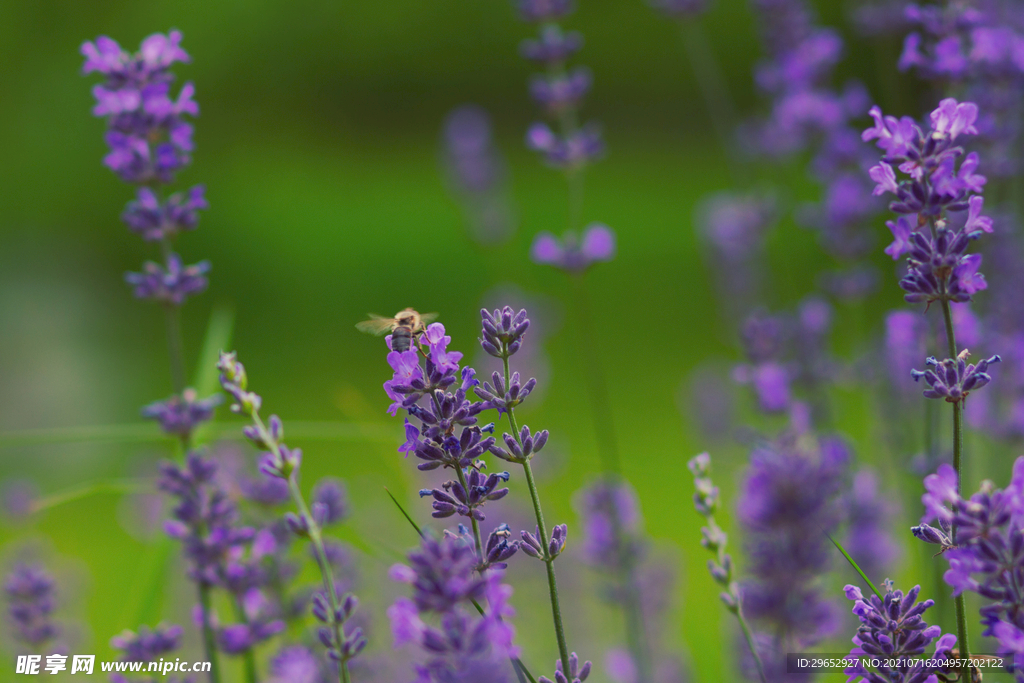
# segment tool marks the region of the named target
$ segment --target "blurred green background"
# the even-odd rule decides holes
[[[304,484],[330,473],[348,480],[354,512],[341,536],[362,549],[363,605],[374,617],[373,651],[391,647],[383,612],[395,592],[380,575],[414,540],[383,494],[386,484],[423,519],[429,508],[413,498],[422,479],[396,452],[402,424],[386,415],[381,383],[389,377],[382,341],[358,334],[353,326],[368,310],[387,314],[407,306],[439,311],[455,346],[472,359],[482,297],[496,286],[513,283],[529,296],[545,297],[561,324],[543,343],[551,361],[550,384],[526,421],[552,431],[552,465],[541,469],[548,519],[575,525],[571,494],[594,475],[598,462],[567,278],[528,261],[529,243],[540,230],[562,233],[567,217],[565,180],[522,148],[522,134],[536,114],[525,90],[532,68],[518,57],[518,43],[531,32],[505,1],[437,0],[427,3],[247,2],[0,2],[0,65],[4,87],[0,121],[0,432],[139,423],[139,406],[170,394],[162,314],[132,298],[120,275],[156,254],[117,220],[132,191],[101,165],[103,122],[91,117],[93,78],[81,78],[80,43],[105,33],[132,49],[149,33],[179,28],[193,63],[175,69],[180,81],[195,81],[200,108],[193,166],[179,176],[179,187],[205,182],[211,207],[177,245],[187,261],[212,260],[211,288],[184,308],[186,344],[193,374],[211,312],[223,307],[236,315],[233,341],[268,409],[288,421],[360,423],[336,440],[290,438],[305,450]],[[577,62],[591,67],[596,81],[583,116],[603,123],[609,155],[587,172],[584,220],[605,222],[618,233],[618,257],[586,277],[599,319],[593,343],[609,379],[625,474],[639,490],[649,536],[678,564],[677,609],[662,638],[685,656],[697,681],[734,680],[733,627],[705,570],[685,460],[713,444],[723,493],[730,499],[745,452],[726,437],[709,442],[680,408],[680,387],[698,364],[738,359],[733,325],[719,315],[711,275],[698,250],[692,216],[701,197],[732,183],[675,25],[637,0],[585,0],[566,24],[587,37]],[[161,544],[139,532],[123,495],[103,493],[77,499],[22,521],[7,520],[0,532],[8,561],[30,549],[55,566],[63,580],[61,616],[79,623],[76,650],[110,657],[109,637],[144,616],[187,621],[192,598],[173,563],[160,584]],[[439,162],[440,128],[447,111],[471,101],[493,113],[496,142],[507,158],[520,228],[502,247],[481,248],[468,239],[459,205],[446,186]],[[117,441],[31,443],[7,438],[0,451],[2,478],[33,480],[44,496],[110,477],[139,476],[172,450],[168,443]],[[761,54],[753,19],[741,0],[718,0],[701,23],[741,111],[758,109],[749,71]],[[789,307],[811,288],[825,261],[812,236],[786,219],[768,246],[775,278],[764,303]],[[902,92],[900,76],[874,77],[877,64],[892,65],[895,43],[864,43],[847,29],[847,5],[818,2],[822,22],[838,27],[849,41],[839,76],[862,78],[872,91]],[[527,663],[543,674],[555,657],[542,586],[525,580],[515,599]],[[885,461],[873,404],[864,391],[836,391],[838,425],[867,460]],[[866,348],[884,310],[900,304],[896,286],[885,286],[866,306],[838,309],[837,347],[848,357]],[[572,609],[569,643],[597,661],[607,644],[622,642],[618,621],[598,607]],[[798,161],[758,171],[784,186],[789,199],[814,198],[818,191]],[[566,590],[581,602],[596,583],[586,574]],[[162,586],[160,599],[146,603],[152,585]],[[513,479],[513,498],[526,499],[521,483]],[[838,565],[836,586],[849,579]]]

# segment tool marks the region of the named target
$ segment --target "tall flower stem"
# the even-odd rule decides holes
[[[186,386],[185,358],[182,340],[181,307],[168,304],[165,308],[168,345],[172,382],[174,393],[181,396]],[[197,585],[202,614],[202,637],[205,657],[211,664],[210,683],[220,683],[219,666],[216,642],[210,617],[211,601],[211,585],[201,581]],[[191,434],[185,434],[181,436],[182,457],[186,456],[192,445]],[[162,243],[165,256],[169,253],[170,247],[165,239]]]
[[[957,495],[959,499],[963,483],[963,464],[962,460],[963,442],[963,399],[953,403],[953,466],[957,474]],[[969,650],[964,593],[955,596],[954,602],[956,613],[957,635],[960,658],[969,658]],[[949,357],[956,360],[958,354],[951,312],[951,305],[948,299],[943,298],[942,303]],[[951,542],[956,545],[957,527],[955,520],[951,527]]]
[[[328,561],[320,527],[308,508],[297,482],[294,471],[288,474],[287,482],[292,500],[299,512],[299,518],[306,521],[310,540],[313,545],[315,558],[319,568],[332,612],[331,625],[335,641],[340,646],[344,641],[341,624],[338,619],[339,607],[332,570]],[[274,458],[279,462],[283,460],[277,440],[270,434],[258,412],[252,410],[251,417],[264,443],[268,444]],[[346,661],[342,660],[339,664],[339,682],[349,683],[349,674]]]
[[[603,469],[617,478],[621,475],[621,468],[613,422],[608,387],[596,350],[595,333],[586,284],[582,276],[573,277],[573,285],[577,323],[586,370],[582,374],[587,378],[597,440],[597,445],[602,461]]]
[[[210,586],[201,580],[198,585],[199,600],[202,612],[202,630],[204,653],[211,666],[210,671],[210,683],[219,683],[220,679],[219,664],[215,639],[212,627],[210,622],[211,602]]]
[[[246,683],[257,683],[256,665],[254,651],[251,646],[243,653],[243,663]],[[244,624],[248,625],[249,621],[240,600],[236,598],[235,603],[235,611],[238,618]]]
[[[538,491],[530,463],[527,458],[522,464],[538,527],[538,534],[543,550],[542,560],[545,564],[554,626],[562,668],[564,672],[570,671],[569,662],[569,652],[565,637],[555,573],[553,565],[554,560],[549,551],[550,538],[544,518]],[[508,419],[513,438],[522,446],[520,434],[513,408],[509,406],[507,410]],[[510,376],[508,347],[502,349],[505,386],[509,386]]]

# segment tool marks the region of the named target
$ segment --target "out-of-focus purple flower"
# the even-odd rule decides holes
[[[595,567],[614,572],[620,571],[626,566],[635,564],[639,557],[642,545],[639,535],[642,522],[635,491],[627,482],[602,479],[581,490],[577,495],[576,505],[583,523],[582,553],[586,562]]]
[[[203,261],[191,266],[183,266],[181,259],[177,254],[170,254],[166,267],[148,260],[143,266],[144,270],[140,273],[130,272],[125,275],[126,282],[133,287],[135,296],[141,299],[150,299],[163,303],[178,306],[182,305],[189,296],[203,292],[209,284],[205,274],[211,269],[208,261]]]
[[[700,232],[705,235],[719,257],[738,265],[746,262],[758,253],[763,245],[765,232],[774,224],[778,213],[775,201],[768,196],[719,193],[705,199],[696,214],[696,223]]]
[[[512,589],[501,582],[500,572],[490,572],[484,577],[476,572],[476,557],[474,549],[455,536],[446,536],[438,540],[428,537],[424,538],[420,549],[409,554],[410,566],[396,564],[389,573],[394,580],[411,584],[414,589],[414,599],[400,598],[388,611],[396,646],[411,642],[419,645],[428,656],[427,662],[417,668],[423,681],[430,683],[462,681],[469,671],[483,670],[491,674],[478,680],[500,680],[507,665],[503,658],[517,655],[512,642],[514,634],[509,619],[515,613],[507,603]],[[473,599],[489,606],[484,616],[465,608]],[[440,630],[424,622],[425,615],[439,615],[441,623]]]
[[[551,265],[573,274],[582,273],[594,263],[609,261],[614,258],[616,250],[616,240],[614,232],[605,225],[595,223],[588,227],[579,239],[574,233],[566,233],[561,240],[549,233],[540,233],[535,239],[531,249],[531,258],[538,263]]]
[[[561,18],[571,13],[574,8],[572,0],[517,0],[517,5],[523,21],[534,23],[547,23]]]
[[[126,225],[145,240],[155,242],[172,238],[178,233],[195,229],[198,223],[200,209],[208,209],[208,203],[204,197],[205,187],[200,184],[190,189],[187,194],[181,192],[173,194],[161,203],[151,188],[143,186],[137,190],[137,199],[128,203],[122,217]]]
[[[475,105],[463,105],[451,111],[446,117],[443,129],[444,163],[450,183],[462,206],[471,236],[483,244],[496,244],[507,240],[516,228],[514,212],[508,195],[506,163],[493,142],[490,118],[484,109]]]
[[[921,586],[916,586],[905,595],[887,580],[884,600],[875,595],[864,597],[859,588],[848,584],[844,590],[848,599],[855,601],[853,612],[861,622],[853,641],[855,646],[850,654],[858,663],[846,669],[845,673],[853,678],[858,677],[871,683],[912,683],[937,680],[936,675],[950,676],[955,667],[941,666],[940,661],[954,657],[953,650],[957,636],[943,633],[938,625],[929,626],[923,619],[922,614],[935,603],[931,599],[915,604]],[[887,664],[868,669],[862,658],[885,658],[900,662],[892,668]],[[935,652],[923,662],[919,656],[935,641]]]
[[[160,424],[162,430],[169,434],[188,436],[201,424],[211,419],[215,408],[222,402],[222,396],[215,395],[203,400],[198,399],[197,392],[192,389],[187,389],[179,396],[173,396],[163,401],[157,402],[144,407],[142,411],[142,416],[157,420]]]
[[[111,39],[102,35],[96,42],[84,42],[81,51],[86,58],[83,73],[99,72],[106,80],[92,89],[97,103],[92,113],[108,119],[107,142],[111,150],[103,162],[125,180],[133,183],[170,182],[176,172],[189,163],[192,149],[192,126],[183,119],[185,115],[198,116],[198,105],[193,101],[194,86],[188,82],[182,87],[176,99],[172,99],[170,89],[174,77],[169,69],[176,62],[188,62],[190,57],[180,48],[181,32],[173,31],[167,36],[155,33],[144,40],[139,51],[132,56]]]
[[[898,389],[905,393],[910,392],[913,388],[911,372],[915,366],[925,354],[928,329],[927,319],[919,314],[908,311],[897,310],[889,313],[886,318],[886,328],[885,347],[891,383]]]
[[[254,536],[255,530],[249,527],[236,526],[237,508],[222,489],[213,482],[218,467],[212,460],[208,460],[195,453],[190,453],[184,466],[166,462],[161,465],[161,476],[157,487],[177,498],[177,503],[172,512],[173,518],[165,523],[166,534],[182,542],[185,555],[189,562],[189,574],[194,581],[208,585],[224,585],[227,580],[227,559],[231,553],[242,549]]]
[[[556,75],[539,75],[532,78],[530,85],[531,95],[537,104],[551,114],[559,114],[571,108],[575,108],[587,94],[592,84],[592,76],[589,70],[583,67],[578,67],[572,71]]]
[[[746,533],[751,578],[743,587],[744,608],[748,616],[765,633],[782,634],[785,642],[807,645],[829,636],[838,626],[836,605],[822,595],[816,581],[830,565],[830,546],[822,531],[834,530],[843,517],[840,494],[844,486],[850,455],[846,446],[837,439],[823,437],[813,451],[784,439],[755,448],[752,453],[737,511]]]
[[[16,640],[33,651],[41,650],[45,644],[57,637],[58,629],[52,617],[55,606],[55,582],[52,576],[40,565],[17,563],[5,578],[4,589],[8,604],[8,614],[13,635]]]
[[[925,371],[912,370],[912,375],[916,381],[923,377],[930,387],[923,393],[926,398],[942,398],[948,402],[955,403],[963,401],[970,392],[981,388],[988,384],[992,378],[987,372],[988,366],[1000,362],[1001,358],[997,354],[976,364],[966,364],[968,353],[966,349],[955,359],[945,359],[941,362],[932,357],[926,359],[927,364],[936,368]]]
[[[321,526],[333,524],[343,520],[348,514],[348,497],[344,482],[339,479],[331,477],[326,477],[317,482],[312,492],[311,505],[311,511]]]
[[[180,626],[174,625],[161,624],[152,629],[146,626],[140,627],[137,633],[127,630],[116,636],[112,637],[110,643],[113,648],[121,652],[121,660],[126,661],[153,661],[180,647],[183,630]]]
[[[32,481],[15,479],[4,482],[0,487],[0,507],[7,516],[14,519],[21,519],[33,513],[35,503],[39,496],[39,489]]]
[[[581,34],[575,31],[565,32],[556,24],[541,25],[537,39],[525,39],[520,46],[520,51],[523,57],[532,61],[548,65],[552,65],[564,62],[581,48],[583,44],[583,38]]]
[[[598,126],[590,124],[573,132],[563,135],[556,134],[549,126],[543,123],[535,123],[528,130],[526,136],[526,146],[542,154],[549,165],[568,171],[575,171],[600,157],[604,152],[605,147]]]
[[[321,664],[312,651],[302,645],[289,645],[283,648],[271,659],[268,669],[269,677],[269,683],[323,683]]]

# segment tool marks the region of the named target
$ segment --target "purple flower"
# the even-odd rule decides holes
[[[143,416],[157,420],[164,432],[187,437],[201,424],[211,419],[217,405],[221,403],[222,399],[221,395],[214,395],[207,399],[199,400],[196,391],[192,389],[185,389],[180,396],[173,396],[163,401],[157,402],[144,407],[141,412]]]
[[[934,640],[935,652],[928,660],[941,660],[950,658],[957,638],[951,634],[943,635],[939,626],[929,626],[922,618],[923,613],[935,603],[932,599],[915,604],[921,587],[917,585],[907,594],[895,589],[891,581],[885,581],[886,593],[884,600],[875,595],[865,598],[858,587],[850,585],[845,587],[846,596],[855,602],[853,612],[861,622],[853,641],[855,646],[850,654],[853,658],[874,657],[884,662],[876,669],[867,669],[862,660],[844,671],[852,678],[861,677],[870,683],[923,683],[936,680],[936,674],[950,675],[952,668],[913,661],[914,656],[922,655]],[[885,660],[900,660],[899,666],[890,667]]]
[[[843,490],[850,453],[840,440],[822,438],[814,451],[784,440],[755,448],[751,455],[737,511],[746,533],[751,578],[743,587],[744,608],[748,616],[766,632],[786,634],[789,642],[807,645],[828,636],[838,625],[834,604],[821,595],[816,581],[829,567],[831,547],[822,531],[834,530],[843,516],[839,493]]]
[[[205,275],[210,269],[209,261],[203,261],[191,266],[183,266],[181,259],[177,254],[170,254],[166,267],[151,261],[144,263],[142,273],[129,272],[125,276],[126,282],[133,287],[135,296],[141,299],[150,299],[167,304],[179,306],[190,296],[205,291],[208,281]]]
[[[446,117],[443,128],[444,164],[449,183],[460,202],[472,238],[485,245],[498,244],[508,239],[516,229],[516,221],[507,186],[507,171],[505,161],[494,143],[490,118],[484,109],[475,105],[463,105],[451,111]]]
[[[612,572],[616,572],[635,563],[641,553],[640,528],[642,522],[636,494],[628,482],[603,479],[596,482],[577,493],[577,507],[583,523],[582,553],[586,562],[592,566]]]
[[[184,84],[176,100],[170,97],[170,85],[174,78],[168,69],[176,62],[188,62],[190,57],[180,48],[181,32],[173,31],[167,36],[154,34],[143,41],[139,52],[133,55],[126,52],[113,40],[104,36],[94,42],[84,42],[81,51],[86,58],[83,73],[99,72],[106,81],[93,89],[97,102],[93,114],[108,118],[107,142],[112,149],[103,162],[126,181],[139,184],[153,181],[170,182],[176,171],[190,162],[192,126],[184,121],[183,115],[198,116],[198,107],[192,99],[195,87],[190,83]]]
[[[981,361],[976,365],[966,363],[968,353],[966,349],[955,359],[945,359],[940,362],[933,357],[926,358],[926,363],[936,369],[924,371],[912,370],[915,381],[924,378],[929,387],[923,394],[928,398],[944,398],[947,402],[956,403],[964,400],[970,392],[981,388],[988,384],[992,378],[986,371],[989,365],[1000,362],[1001,358],[997,355]]]
[[[549,233],[542,233],[537,236],[531,248],[531,257],[537,263],[551,265],[573,274],[582,273],[594,263],[613,260],[616,251],[615,236],[611,229],[601,224],[592,224],[583,232],[582,239],[578,239],[574,233],[566,233],[561,241]]]
[[[154,661],[179,648],[181,643],[182,633],[182,627],[175,625],[161,624],[151,629],[146,626],[140,627],[137,633],[127,630],[118,635],[111,638],[110,644],[112,648],[121,651],[121,661],[141,661],[145,662]]]
[[[565,61],[579,50],[583,44],[583,36],[575,31],[563,32],[557,24],[547,24],[540,27],[537,39],[525,39],[520,46],[520,51],[523,57],[529,60],[545,64],[557,64]]]
[[[198,223],[198,211],[209,207],[204,195],[206,188],[200,184],[190,189],[186,195],[181,192],[173,194],[161,203],[150,187],[140,187],[137,191],[137,199],[128,203],[122,217],[126,225],[145,240],[156,242],[175,237],[178,233],[195,229]]]
[[[319,525],[323,526],[333,524],[342,521],[348,514],[348,499],[347,492],[344,482],[334,477],[325,477],[317,482],[312,491],[311,504],[311,510]]]
[[[583,67],[579,67],[567,73],[555,75],[538,75],[531,80],[530,89],[533,99],[550,114],[557,115],[564,111],[575,108],[583,99],[590,89],[592,82],[592,76],[589,70]]]
[[[526,136],[527,147],[542,154],[550,166],[568,171],[575,171],[600,157],[604,151],[604,144],[598,127],[591,123],[573,132],[561,136],[552,131],[550,127],[543,123],[535,123],[528,130]]]
[[[572,12],[573,8],[572,0],[517,0],[517,4],[522,20],[531,23],[547,23],[565,16]]]
[[[413,585],[414,599],[400,598],[388,611],[396,646],[414,642],[424,650],[428,658],[422,666],[417,666],[422,681],[430,683],[470,680],[501,680],[503,668],[508,665],[500,659],[518,654],[512,643],[514,635],[509,619],[514,613],[508,604],[511,588],[501,583],[500,572],[488,572],[485,578],[477,572],[475,550],[456,536],[446,536],[439,540],[425,536],[420,549],[409,554],[410,566],[396,564],[389,573],[394,580]],[[472,599],[489,606],[484,616],[466,608]],[[427,624],[423,617],[428,614],[437,614],[440,619],[441,629]],[[476,679],[467,676],[473,670],[483,677]]]
[[[270,676],[270,683],[321,683],[322,679],[320,662],[310,649],[300,645],[289,645],[281,649],[271,660],[268,668]]]
[[[8,612],[13,637],[33,651],[40,651],[45,644],[57,637],[58,629],[51,617],[55,607],[54,592],[55,582],[51,575],[40,565],[17,563],[5,578],[4,589],[8,604]]]
[[[538,683],[581,683],[588,678],[592,667],[591,662],[587,661],[581,665],[577,655],[574,651],[570,656],[568,665],[569,669],[568,675],[564,673],[561,660],[557,661],[554,681],[544,676],[538,677]]]

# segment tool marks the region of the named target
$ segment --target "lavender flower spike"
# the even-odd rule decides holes
[[[587,661],[581,666],[577,655],[574,651],[570,656],[569,661],[569,670],[568,675],[565,674],[560,659],[556,664],[555,678],[554,682],[545,676],[541,676],[538,680],[538,683],[581,683],[588,678],[592,667],[591,662]]]
[[[701,544],[713,554],[715,559],[708,561],[709,571],[714,581],[726,589],[719,596],[727,610],[737,618],[743,632],[747,645],[755,663],[761,683],[767,683],[764,669],[753,634],[742,611],[742,599],[738,584],[733,577],[733,565],[730,555],[726,554],[727,535],[717,524],[714,518],[718,505],[719,491],[710,478],[711,458],[706,452],[693,457],[687,465],[693,475],[696,491],[694,495],[694,504],[696,511],[709,523],[700,530],[702,537]]]
[[[611,261],[615,255],[615,235],[610,228],[602,224],[596,223],[589,226],[580,239],[572,232],[566,234],[561,241],[549,233],[541,233],[536,237],[531,249],[531,257],[537,263],[553,266],[571,274],[579,274],[587,270],[593,263]]]
[[[42,566],[18,563],[5,580],[4,589],[9,605],[8,610],[14,638],[33,651],[40,651],[45,644],[55,638],[58,632],[51,615],[54,609],[54,580]]]
[[[939,625],[929,626],[922,618],[923,613],[935,603],[932,599],[915,604],[921,586],[916,586],[906,595],[895,589],[892,582],[887,579],[884,600],[875,595],[865,598],[858,587],[850,585],[845,586],[846,597],[855,602],[853,613],[862,621],[853,640],[855,646],[850,655],[860,661],[844,671],[852,678],[859,677],[870,683],[921,683],[936,681],[938,676],[947,681],[953,668],[940,665],[941,661],[952,658],[956,637],[951,634],[943,635]],[[876,669],[867,669],[861,657],[875,657],[884,660],[904,662],[894,668],[883,663]],[[934,654],[923,661],[915,661],[914,657],[922,655],[934,640],[935,644]]]
[[[970,392],[981,388],[988,384],[992,378],[986,371],[990,365],[1001,362],[1000,355],[995,355],[976,364],[966,364],[966,359],[970,354],[965,348],[956,359],[945,359],[941,362],[930,356],[925,362],[936,369],[924,371],[913,370],[911,374],[915,381],[924,378],[929,387],[923,394],[928,398],[943,398],[946,402],[955,403],[964,401]]]
[[[343,625],[353,613],[357,603],[353,595],[339,596],[336,591],[333,572],[321,533],[321,522],[340,517],[341,489],[332,490],[325,494],[325,486],[320,486],[315,494],[316,501],[313,513],[307,506],[297,483],[297,472],[301,462],[301,450],[288,448],[283,442],[284,428],[280,419],[274,414],[265,425],[259,414],[262,401],[258,395],[247,390],[247,376],[244,366],[238,361],[235,353],[221,353],[218,364],[222,386],[235,400],[231,410],[249,417],[253,423],[242,431],[255,446],[269,450],[260,466],[263,473],[286,481],[299,514],[291,514],[286,518],[289,528],[297,535],[309,538],[322,576],[324,592],[314,597],[313,614],[324,626],[319,633],[320,639],[327,649],[329,657],[338,664],[339,683],[349,683],[348,661],[358,655],[368,644],[359,627],[346,634]]]

